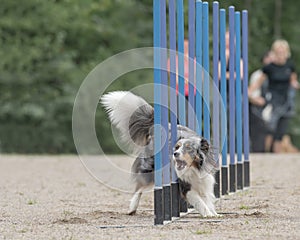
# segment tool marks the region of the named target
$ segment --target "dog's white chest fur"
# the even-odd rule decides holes
[[[215,182],[215,181],[212,175],[202,170],[200,170],[196,169],[192,167],[189,169],[183,174],[181,175],[179,172],[178,175],[182,180],[191,184],[191,188],[200,193],[198,194],[204,195],[210,190]]]
[[[203,217],[216,216],[218,215],[215,210],[214,204],[215,200],[215,197],[213,193],[213,187],[215,183],[214,177],[210,174],[200,169],[201,170],[191,167],[188,169],[176,172],[181,180],[189,184],[190,184],[190,190],[187,191],[185,196],[184,196],[187,200]]]

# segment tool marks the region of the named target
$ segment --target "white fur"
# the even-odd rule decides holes
[[[136,191],[134,195],[130,201],[129,211],[128,214],[130,215],[135,214],[136,211],[138,207],[140,199],[142,195],[142,191]]]
[[[187,192],[186,198],[189,203],[204,217],[218,216],[218,214],[216,213],[214,205],[215,199],[214,192],[213,194],[214,188],[215,180],[213,176],[205,171],[201,169],[199,170],[192,166],[191,167],[187,166],[187,167],[179,171],[175,166],[175,168],[177,175],[182,180],[191,184],[191,190]]]
[[[132,141],[129,132],[129,122],[130,118],[135,111],[140,107],[144,105],[148,105],[148,103],[142,98],[131,93],[127,91],[116,91],[103,95],[101,98],[101,104],[104,106],[108,113],[111,123],[117,127],[121,132],[123,141],[135,145]]]

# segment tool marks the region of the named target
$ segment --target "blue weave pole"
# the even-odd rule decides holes
[[[212,144],[216,152],[222,147],[222,189],[221,193],[235,192],[241,185],[239,175],[243,176],[241,181],[244,186],[249,186],[249,140],[248,78],[248,11],[242,11],[242,20],[240,12],[236,12],[233,6],[229,7],[229,68],[230,76],[228,81],[226,77],[227,66],[226,51],[226,9],[220,9],[217,1],[213,2],[212,34],[213,52],[213,94],[212,103],[213,107],[212,128],[210,124],[210,83],[209,74],[210,70],[209,27],[209,3],[198,0],[188,0],[188,26],[189,54],[188,67],[189,76],[188,81],[189,94],[188,98],[189,108],[186,110],[185,81],[185,52],[184,41],[185,37],[184,26],[184,0],[153,0],[154,88],[154,212],[155,216],[154,221],[155,225],[162,224],[166,221],[170,221],[174,217],[179,217],[181,212],[187,212],[187,203],[180,198],[179,187],[173,164],[171,160],[174,145],[177,140],[177,121],[184,126],[188,125],[191,129],[196,130],[198,134],[210,141],[210,132],[212,131]],[[219,198],[220,192],[220,171],[216,177],[215,195]],[[167,35],[169,36],[170,79],[168,79],[167,54]],[[242,59],[243,66],[243,78],[241,78],[240,65]],[[217,162],[219,157],[215,153],[214,158]],[[167,24],[167,1],[169,18]],[[227,158],[229,151],[229,169]],[[229,129],[227,121],[229,115]],[[167,34],[167,25],[170,29]],[[219,100],[219,91],[222,95]],[[169,119],[171,128],[169,132]],[[178,56],[178,68],[176,62]],[[178,95],[176,90],[178,83]],[[229,89],[229,97],[226,95]],[[242,170],[238,170],[241,164]]]
[[[230,50],[229,61],[229,70],[230,74],[229,83],[229,140],[230,162],[230,189],[229,187],[230,192],[235,192],[236,190],[236,172],[235,149],[235,24],[234,20],[235,16],[235,9],[232,5],[229,8],[229,35],[230,47],[229,52]]]
[[[171,143],[169,151],[170,151],[170,159],[172,159],[173,149],[176,143],[177,139],[177,107],[176,84],[176,17],[175,0],[169,0],[169,34],[170,56],[170,111],[171,133]],[[177,179],[174,163],[175,162],[171,161],[171,208],[172,206],[171,213],[171,217],[179,217],[180,215],[179,201],[180,201],[179,185]]]
[[[202,99],[202,81],[203,77],[202,76],[203,72],[202,63],[202,2],[200,1],[196,1],[196,100],[195,104],[196,122],[196,131],[201,137],[202,135],[202,113],[203,109],[202,104],[203,104]]]
[[[169,0],[169,38],[170,52],[169,50],[170,58],[170,106],[171,136],[171,142],[170,153],[174,152],[173,151],[172,147],[175,146],[177,139],[177,107],[176,84],[176,17],[175,4],[175,0]],[[171,170],[172,176],[172,182],[176,182],[177,179],[173,163],[172,166],[172,172]]]
[[[237,163],[237,189],[243,189],[243,170],[242,147],[243,140],[242,133],[242,121],[243,123],[242,114],[242,97],[241,74],[241,37],[240,12],[235,12],[235,22],[236,56],[235,58],[236,62],[235,69],[236,75],[236,81],[235,79],[236,85],[236,141]]]
[[[219,130],[220,126],[219,125],[220,114],[219,105],[220,101],[219,96],[220,96],[219,91],[219,2],[214,1],[213,4],[213,120],[212,124],[213,134],[213,145],[215,149],[214,158],[215,162],[219,165],[219,153],[218,155],[220,145],[219,142],[219,136],[220,138]],[[215,180],[216,182],[214,190],[215,195],[217,198],[220,197],[220,171],[217,171],[215,175]]]
[[[210,72],[209,63],[210,63],[209,58],[209,7],[208,2],[203,2],[203,7],[202,5],[203,11],[203,57],[204,79],[203,93],[204,99],[204,108],[203,106],[204,114],[204,138],[206,138],[210,143],[210,105],[209,107],[210,99],[210,83],[209,70]]]
[[[249,188],[250,184],[250,174],[249,147],[249,113],[248,92],[248,12],[249,11],[245,10],[242,13],[242,47],[243,69],[243,117],[244,127],[243,129],[244,133],[243,137],[244,137],[243,143],[244,149],[244,186]]]
[[[153,0],[153,29],[154,61],[154,88],[156,89],[154,92],[154,162],[154,180],[155,184],[154,189],[154,225],[163,224],[164,217],[163,214],[163,206],[162,183],[162,167],[161,144],[162,134],[160,124],[161,126],[161,81],[160,58],[161,32],[160,7],[160,0]]]
[[[189,91],[188,100],[189,104],[188,105],[188,127],[193,130],[195,130],[195,103],[194,88],[195,84],[194,79],[195,79],[194,72],[194,68],[195,48],[195,0],[189,0],[188,24],[189,46],[189,52],[188,56],[189,56],[188,62],[189,68],[188,87]]]
[[[177,30],[178,52],[178,88],[179,92],[178,97],[178,108],[179,114],[178,112],[179,122],[180,124],[185,126],[186,124],[186,117],[185,96],[185,82],[184,75],[185,77],[184,70],[185,72],[184,65],[184,11],[183,0],[177,0],[176,4],[177,10]]]
[[[221,191],[222,195],[228,194],[228,164],[227,159],[228,147],[227,134],[227,87],[226,70],[227,66],[226,57],[226,9],[220,9],[220,83],[220,88],[222,100],[222,106],[221,104],[222,109],[221,114],[221,129],[222,151],[222,165],[221,169],[222,183]]]
[[[168,87],[168,74],[166,70],[167,68],[167,39],[166,16],[166,0],[161,0],[161,5],[160,9],[161,15],[161,49],[162,47],[161,56],[161,75],[162,73],[161,82],[161,86],[163,90],[161,92],[161,105],[162,103],[161,112],[161,122],[163,135],[162,138],[162,151],[163,173],[163,189],[164,211],[164,220],[171,220],[171,200],[170,185],[171,179],[170,170],[169,147],[169,140],[168,111],[168,93],[167,95]]]
[[[236,63],[235,68],[236,76],[235,80],[236,86],[236,139],[237,163],[242,162],[242,109],[242,104],[241,73],[240,71],[241,67],[241,42],[240,21],[240,12],[236,12],[235,15],[235,28],[236,44],[235,49],[236,54],[235,61]]]
[[[184,67],[185,56],[184,47],[184,11],[183,0],[177,0],[177,26],[178,32],[177,30],[178,50],[178,90],[179,88],[178,95],[178,113],[179,123],[184,126],[186,126],[186,111],[185,86],[185,77],[184,79],[185,74],[183,73],[187,70]],[[182,198],[181,197],[180,204],[180,211],[183,212],[187,212],[188,210],[187,205],[184,199]]]

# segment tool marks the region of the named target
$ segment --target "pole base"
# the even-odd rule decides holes
[[[221,170],[222,184],[221,191],[222,195],[224,195],[228,194],[229,191],[228,186],[228,167],[226,166],[227,167],[222,167]]]
[[[186,201],[181,196],[180,203],[180,212],[184,212],[184,213],[188,212],[188,205]]]
[[[171,186],[171,190],[172,198],[171,196],[172,202],[172,217],[180,217],[180,196],[179,187],[179,183],[172,183]]]
[[[163,186],[163,191],[164,207],[164,220],[171,220],[172,216],[171,215],[171,189],[170,185],[165,185],[167,186]]]
[[[215,182],[216,182],[214,186],[214,193],[216,198],[220,198],[220,171],[218,170],[215,174]]]
[[[243,178],[244,172],[244,164],[242,163],[237,163],[237,188],[238,190],[242,190],[244,187],[244,176]]]
[[[250,185],[250,162],[248,161],[244,161],[244,185],[245,187],[249,187]]]
[[[230,185],[229,191],[232,192],[236,192],[236,187],[237,169],[236,164],[230,164],[229,167],[230,177],[229,181],[230,183],[229,187]]]
[[[163,201],[163,192],[162,188],[156,188],[158,189],[154,189],[154,224],[157,225],[162,225],[164,221]]]

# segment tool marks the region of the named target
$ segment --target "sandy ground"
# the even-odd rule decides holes
[[[126,215],[129,202],[130,194],[112,190],[95,180],[84,167],[77,156],[39,156],[1,155],[0,163],[0,239],[294,239],[300,239],[300,155],[251,155],[251,188],[219,199],[216,205],[217,211],[224,216],[220,218],[202,219],[197,213],[191,213],[169,224],[162,226],[153,226],[153,196],[151,192],[144,195],[141,201],[140,209],[135,217]],[[112,156],[116,161],[129,162],[127,157],[121,156]]]

